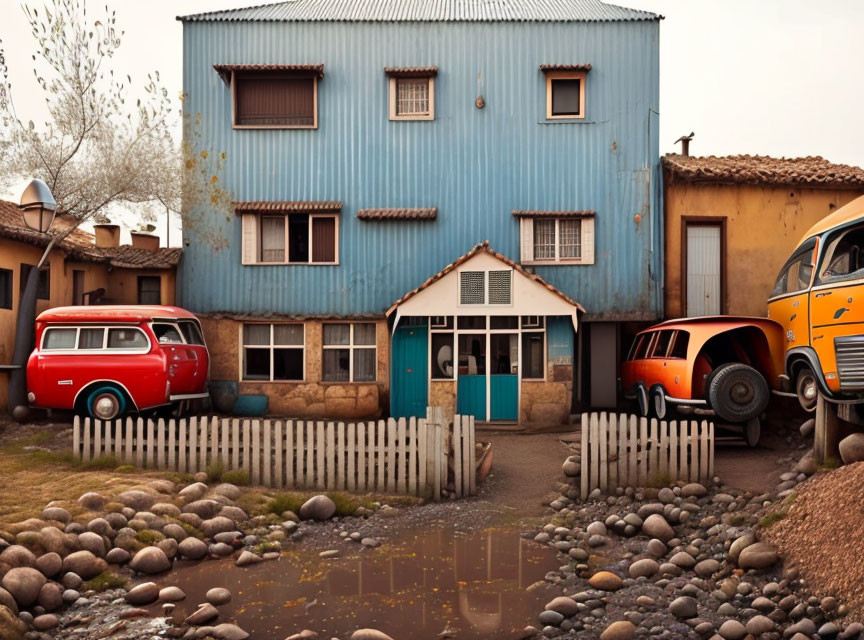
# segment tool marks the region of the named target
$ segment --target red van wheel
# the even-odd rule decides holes
[[[109,387],[102,387],[91,393],[87,401],[87,409],[91,417],[101,420],[111,420],[121,414],[125,408],[125,400],[120,392],[113,388]]]

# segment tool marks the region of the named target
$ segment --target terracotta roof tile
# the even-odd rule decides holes
[[[470,251],[458,258],[434,275],[429,278],[418,287],[407,293],[394,303],[386,312],[388,316],[399,306],[453,271],[479,253],[484,252],[505,263],[519,273],[532,280],[577,308],[581,312],[586,311],[580,304],[537,275],[528,271],[519,264],[507,257],[491,249],[488,240],[473,247]]]
[[[396,77],[433,77],[438,75],[438,66],[415,66],[413,67],[384,67],[385,74]]]
[[[274,212],[279,213],[302,212],[340,212],[344,204],[340,201],[249,201],[247,202],[235,202],[233,203],[236,214],[255,212]]]
[[[305,72],[313,74],[323,78],[324,74],[324,63],[316,64],[219,64],[213,65],[214,70],[219,74],[226,83],[230,80],[231,71],[264,71]]]
[[[778,158],[754,155],[710,156],[685,156],[677,154],[667,154],[662,160],[664,168],[674,179],[686,182],[708,182],[738,184],[788,185],[792,186],[864,188],[864,167],[832,163],[819,156],[795,158]]]
[[[182,255],[182,248],[161,248],[156,251],[151,251],[126,245],[114,248],[96,248],[94,241],[94,236],[80,228],[76,228],[64,239],[59,244],[59,248],[66,252],[71,259],[86,262],[102,262],[118,268],[164,269],[176,267]],[[51,236],[39,233],[26,227],[21,212],[15,204],[7,201],[0,200],[0,236],[34,245],[38,247],[46,247]],[[58,215],[53,226],[55,230],[61,231],[69,228],[75,222]]]
[[[430,208],[392,208],[370,209],[361,209],[357,211],[356,216],[359,220],[374,221],[391,221],[396,220],[423,221],[436,219],[437,215],[437,207]]]
[[[512,215],[518,218],[525,217],[532,217],[530,218],[541,217],[568,218],[579,217],[577,218],[592,217],[596,215],[596,211],[590,210],[513,210]]]
[[[540,70],[544,72],[557,71],[582,71],[586,72],[592,69],[592,64],[540,64]]]

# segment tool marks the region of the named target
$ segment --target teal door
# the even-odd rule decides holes
[[[487,371],[486,346],[486,334],[460,334],[458,338],[458,372],[457,395],[457,413],[461,415],[473,415],[475,419],[483,421],[487,420],[486,413]]]
[[[395,330],[392,341],[391,382],[391,416],[396,417],[425,417],[428,400],[428,328],[424,326],[401,326]]]
[[[519,394],[518,377],[518,334],[497,334],[490,335],[490,420],[513,421],[518,420],[518,398]]]

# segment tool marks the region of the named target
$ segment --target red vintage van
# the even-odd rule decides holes
[[[61,306],[45,311],[36,320],[35,349],[29,359],[27,367],[28,400],[33,407],[71,410],[107,421],[123,414],[207,398],[209,356],[199,322],[194,315],[180,308],[171,306]]]

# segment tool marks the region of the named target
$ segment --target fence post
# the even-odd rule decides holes
[[[231,423],[229,419],[225,418],[221,422],[221,461],[224,469],[234,469],[230,465],[230,457],[229,453],[230,445],[230,427]]]
[[[355,474],[356,454],[356,447],[357,423],[348,423],[347,428],[347,482],[346,484],[348,491],[354,491],[356,488]]]
[[[275,477],[274,481],[277,488],[281,488],[284,486],[283,479],[283,450],[285,443],[282,437],[282,421],[276,421],[274,425],[275,455]]]
[[[98,420],[94,420],[93,437],[93,458],[96,459],[101,456],[101,445],[102,425],[101,421],[97,419]]]
[[[335,463],[336,456],[334,426],[333,422],[327,422],[326,427],[326,437],[325,456],[326,462],[318,472],[323,476],[326,467],[326,488],[331,490],[335,488],[336,484]]]
[[[240,469],[240,421],[237,419],[232,419],[232,446],[231,457],[232,463],[231,468],[235,470]]]
[[[208,439],[208,418],[205,416],[201,418],[199,425],[199,436],[198,440],[199,450],[199,456],[198,471],[206,471],[207,465]]]
[[[452,447],[448,453],[449,458],[451,451],[454,474],[454,488],[457,499],[463,495],[462,474],[463,469],[462,460],[461,439],[462,433],[462,415],[456,414],[453,419]]]
[[[408,493],[411,495],[417,495],[417,480],[418,476],[417,459],[418,448],[417,431],[417,418],[413,416],[409,419],[408,426],[408,450],[409,454],[408,469]]]
[[[680,457],[679,464],[679,477],[685,480],[689,478],[688,463],[688,449],[689,425],[690,421],[686,420],[681,422],[679,452]]]
[[[286,486],[292,489],[295,485],[294,466],[294,421],[288,420],[285,427],[285,445],[286,451],[285,455],[286,461]]]
[[[363,422],[358,422],[356,426],[357,430],[357,491],[365,491],[369,464],[366,456],[367,448],[367,435],[366,424]]]
[[[187,444],[187,424],[186,419],[181,418],[179,422],[178,451],[178,471],[181,473],[187,473],[187,452],[186,448]]]
[[[338,490],[345,490],[346,486],[346,465],[345,442],[345,424],[339,421],[336,426],[336,483],[335,488]]]
[[[272,462],[271,455],[272,439],[271,420],[265,420],[263,426],[264,429],[263,434],[264,441],[262,466],[263,474],[263,479],[262,481],[265,486],[271,486],[271,466]]]
[[[619,486],[625,487],[629,485],[627,474],[627,425],[628,417],[625,413],[618,416],[618,480]]]
[[[604,496],[608,491],[608,431],[609,427],[608,420],[608,413],[602,412],[599,418],[598,433],[599,443],[599,486]]]
[[[152,419],[147,419],[146,423],[147,439],[146,463],[147,469],[153,469],[155,462],[155,425]]]
[[[397,473],[396,493],[402,494],[406,492],[406,476],[405,476],[407,464],[406,463],[406,445],[405,441],[406,435],[406,421],[404,417],[400,417],[397,422],[397,438],[396,442],[397,454],[397,463],[396,467]]]
[[[76,460],[80,460],[81,458],[80,444],[81,438],[81,420],[80,416],[76,415],[73,420],[73,455]]]
[[[433,469],[433,500],[439,503],[441,496],[441,490],[442,480],[441,476],[442,462],[442,425],[439,423],[432,425],[432,430],[434,438],[432,455]],[[446,478],[443,480],[446,482]]]
[[[614,412],[610,412],[608,424],[609,444],[608,460],[609,476],[609,486],[613,489],[620,486],[619,481],[617,460],[618,452],[618,444],[617,440],[618,432],[618,417]]]
[[[261,465],[260,436],[261,425],[259,420],[253,420],[251,424],[252,449],[251,456],[251,475],[253,484],[257,485],[261,484],[260,465]]]
[[[165,468],[165,423],[164,418],[159,418],[157,425],[157,439],[156,462],[156,468],[161,470]]]
[[[125,449],[124,460],[125,464],[132,464],[133,460],[133,447],[134,443],[133,430],[133,421],[131,417],[127,417],[125,424]]]
[[[581,452],[580,491],[582,500],[587,499],[589,492],[588,483],[589,485],[589,451],[588,447],[589,433],[589,413],[583,413],[581,417],[581,438],[580,442]]]
[[[715,441],[715,426],[712,420],[709,424],[709,450],[708,473],[707,478],[709,482],[713,478],[714,472]]]
[[[668,422],[664,420],[660,422],[660,432],[659,473],[664,476],[669,476],[669,452],[668,429]],[[676,478],[672,477],[671,480],[674,482]]]
[[[306,421],[306,460],[304,477],[306,488],[313,488],[315,485],[315,474],[314,470],[315,454],[315,423],[312,421]]]
[[[112,422],[109,420],[104,422],[105,434],[104,433],[103,448],[102,455],[106,457],[111,455],[112,451],[112,443],[111,439],[112,431]]]
[[[396,493],[396,455],[397,451],[396,434],[396,422],[393,418],[389,418],[387,422],[387,491],[390,493]]]
[[[589,491],[592,491],[599,486],[599,416],[595,413],[590,414],[589,426],[590,434],[589,438],[590,452],[590,487]]]
[[[174,419],[170,419],[168,423],[168,468],[172,471],[176,469],[176,422]]]
[[[469,489],[470,495],[476,495],[477,491],[476,486],[477,457],[476,442],[476,421],[473,415],[469,417],[469,448],[470,452],[469,479]]]
[[[209,458],[208,459],[210,465],[216,465],[219,461],[219,431],[220,419],[214,416],[210,420]]]

